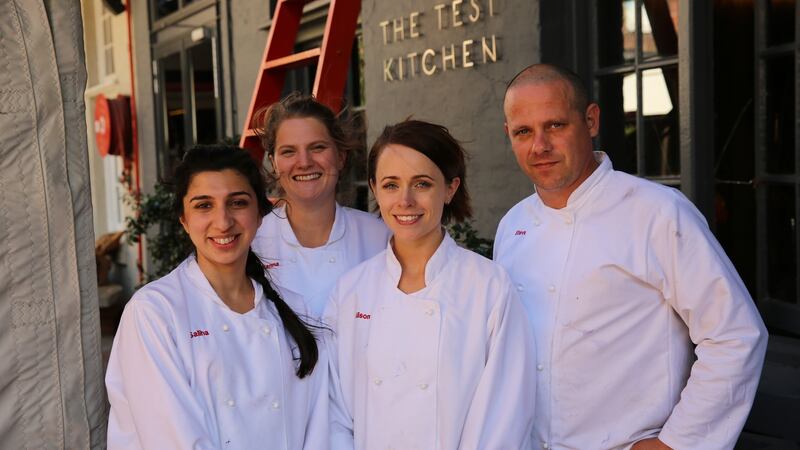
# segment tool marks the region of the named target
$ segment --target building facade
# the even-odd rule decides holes
[[[367,120],[366,142],[371,142],[385,125],[411,116],[444,124],[462,141],[469,153],[468,178],[476,213],[474,225],[481,235],[491,238],[502,214],[533,189],[518,169],[503,131],[502,101],[506,84],[517,71],[533,62],[552,62],[572,68],[588,82],[591,96],[601,105],[601,133],[596,146],[609,154],[616,168],[680,189],[699,207],[743,278],[775,338],[800,335],[799,234],[796,221],[800,207],[800,133],[798,85],[800,10],[795,0],[615,0],[611,1],[565,0],[557,2],[521,0],[402,0],[364,2],[344,100]],[[131,4],[133,87],[135,93],[141,184],[145,192],[168,173],[187,146],[227,139],[236,142],[242,130],[277,0],[140,0]],[[296,45],[298,51],[320,45],[329,0],[308,1]],[[364,155],[356,155],[345,202],[366,209],[368,199]],[[291,70],[285,91],[310,91],[315,67]],[[756,424],[763,434],[782,435],[764,420]],[[791,417],[800,420],[800,403],[789,405]]]

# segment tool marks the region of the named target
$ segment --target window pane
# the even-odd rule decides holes
[[[194,96],[194,116],[196,128],[196,144],[212,144],[218,142],[217,108],[212,49],[210,39],[190,49],[190,55],[192,63]]]
[[[314,79],[316,75],[317,67],[316,63],[309,66],[295,68],[287,70],[281,97],[282,98],[296,91],[306,94],[310,94],[313,90]],[[303,51],[295,49],[296,52]]]
[[[113,47],[109,47],[104,50],[104,73],[106,76],[114,74],[114,60]]]
[[[597,23],[598,27],[598,63],[602,67],[634,62],[636,37],[635,28],[635,0],[614,0],[600,2],[597,7],[598,17]]]
[[[103,42],[106,46],[112,44],[112,36],[113,38],[111,27],[111,16],[106,14],[103,18]]]
[[[599,103],[601,107],[600,133],[601,149],[609,154],[616,169],[631,173],[636,173],[636,125],[637,97],[635,74],[606,76],[599,79]]]
[[[717,183],[715,187],[714,208],[715,229],[714,233],[748,288],[752,288],[750,293],[755,294],[752,290],[756,284],[756,243],[754,237],[756,233],[756,214],[755,191],[750,184]]]
[[[796,256],[797,236],[795,202],[795,189],[793,185],[774,185],[767,188],[767,234],[768,238],[767,259],[767,269],[768,295],[772,298],[794,303],[796,299],[797,265]]]
[[[361,106],[365,105],[364,88],[364,65],[363,40],[361,36],[357,35],[354,41],[351,53],[349,67],[345,89],[344,98],[348,106],[353,107]]]
[[[766,123],[764,129],[765,134],[766,160],[767,172],[772,173],[794,173],[795,157],[795,102],[794,59],[793,55],[766,61]]]
[[[177,11],[178,7],[178,0],[155,0],[156,18],[161,18],[173,12]]]
[[[676,55],[678,51],[678,36],[677,32],[678,18],[678,0],[643,0],[641,8],[642,49],[643,59]]]
[[[165,113],[165,136],[163,136],[163,147],[167,152],[161,156],[162,177],[171,177],[173,169],[182,156],[185,149],[184,120],[185,112],[183,106],[183,82],[182,78],[180,54],[176,53],[160,60],[159,66],[162,74],[163,84],[162,88]]]
[[[768,45],[774,45],[792,42],[795,40],[795,16],[796,0],[771,0],[768,2],[767,15],[767,23]]]
[[[677,66],[668,68],[647,70],[642,72],[642,109],[645,152],[645,175],[652,176],[680,175],[680,161],[678,99],[678,75]]]

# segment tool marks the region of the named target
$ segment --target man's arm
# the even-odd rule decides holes
[[[660,441],[672,448],[690,449],[733,448],[751,408],[758,383],[766,349],[767,331],[749,294],[730,261],[708,228],[703,218],[693,205],[681,196],[675,200],[670,218],[654,228],[651,238],[653,252],[648,261],[651,272],[660,272],[660,288],[665,298],[687,325],[690,339],[696,344],[695,353],[697,358],[691,369],[690,376],[678,402],[659,435]]]

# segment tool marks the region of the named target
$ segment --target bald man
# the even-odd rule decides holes
[[[584,86],[575,74],[552,65],[533,65],[525,69],[510,82],[504,101],[505,128],[518,164],[535,186],[535,193],[514,206],[500,222],[495,243],[495,259],[508,270],[519,291],[535,333],[539,369],[534,436],[538,449],[732,449],[751,408],[764,358],[767,332],[747,290],[698,210],[677,190],[614,170],[607,154],[593,151],[593,139],[599,131],[600,107],[589,101]]]

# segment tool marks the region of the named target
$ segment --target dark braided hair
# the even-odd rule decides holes
[[[184,156],[182,161],[176,168],[172,181],[173,191],[175,195],[174,211],[179,218],[183,215],[183,199],[187,192],[193,176],[202,172],[212,171],[233,170],[244,176],[248,181],[255,194],[260,216],[264,216],[272,210],[272,205],[267,198],[264,177],[262,171],[246,150],[233,146],[223,145],[197,146],[189,150]],[[312,372],[318,360],[319,352],[316,340],[308,325],[289,307],[270,283],[261,260],[253,251],[249,248],[245,267],[246,275],[259,283],[262,287],[265,295],[275,306],[284,327],[299,348],[300,360],[296,373],[299,378],[303,378]]]

